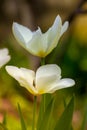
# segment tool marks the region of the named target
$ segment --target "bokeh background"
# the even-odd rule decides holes
[[[20,46],[13,36],[12,31],[12,25],[13,21],[17,22],[26,26],[33,30],[37,29],[39,25],[44,33],[51,25],[52,25],[55,18],[58,14],[62,17],[63,22],[67,20],[69,21],[69,27],[68,31],[64,34],[60,40],[56,49],[54,49],[52,53],[46,57],[46,63],[53,63],[57,64],[61,67],[62,71],[62,76],[65,77],[69,77],[74,79],[76,83],[74,87],[57,91],[54,95],[56,99],[55,104],[54,120],[55,119],[59,117],[57,116],[60,116],[64,109],[63,100],[64,99],[68,102],[72,95],[74,94],[75,96],[75,109],[73,117],[73,122],[72,122],[74,129],[75,130],[81,130],[81,124],[83,120],[87,106],[87,1],[85,0],[43,0],[45,1],[37,0],[2,0],[4,1],[0,1],[0,48],[2,48],[7,47],[11,56],[11,61],[7,64],[12,65],[14,65],[19,67],[23,67],[36,70],[40,64],[40,58],[33,56],[28,52]],[[0,71],[0,122],[2,122],[4,114],[6,113],[7,121],[7,125],[9,130],[20,130],[20,124],[19,117],[17,107],[17,103],[20,103],[24,117],[29,128],[30,130],[30,126],[32,122],[32,114],[33,100],[33,96],[29,93],[23,88],[21,88],[17,82],[6,73],[5,68],[4,66]],[[38,105],[39,107],[40,97],[38,97]]]

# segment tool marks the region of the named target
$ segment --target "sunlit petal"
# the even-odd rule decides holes
[[[62,36],[64,32],[68,29],[69,23],[67,20],[63,25],[62,27],[60,36]]]
[[[6,69],[9,74],[19,82],[21,86],[26,88],[28,91],[34,95],[38,95],[46,93],[52,93],[56,91],[57,90],[64,88],[70,87],[74,85],[75,84],[74,80],[67,78],[61,79],[61,71],[60,67],[54,64],[47,64],[49,65],[44,65],[38,68],[36,72],[36,76],[35,73],[35,72],[31,70],[23,68],[18,69],[20,68],[13,66],[6,66]]]
[[[32,84],[33,84],[35,77],[35,72],[31,70],[24,68],[20,68],[20,69],[22,72],[27,81],[28,81]]]
[[[26,27],[15,22],[14,22],[12,27],[13,33],[15,37],[23,47],[27,46],[27,42],[31,40],[29,39],[31,39],[33,34],[30,29],[29,29]]]
[[[29,28],[28,30],[28,28],[16,23],[13,23],[13,33],[15,37],[22,46],[33,55],[41,57],[45,57],[46,56],[57,46],[59,39],[63,33],[67,30],[68,26],[68,22],[64,22],[66,23],[62,26],[62,21],[60,16],[58,15],[55,20],[53,24],[48,30],[47,32],[43,33],[42,32],[39,26],[37,30],[32,32]]]
[[[54,83],[53,86],[52,85],[48,91],[48,93],[52,93],[56,91],[57,90],[64,88],[73,87],[71,86],[75,85],[75,81],[71,79],[67,78],[63,78],[65,79],[61,79],[61,80]]]
[[[59,80],[61,77],[61,70],[57,65],[53,64],[49,65],[46,65],[42,66],[37,70],[36,75],[36,87],[39,92],[40,93],[44,92],[45,94],[46,90],[48,90],[52,84],[55,84],[53,83],[57,81],[55,80]]]
[[[60,38],[60,34],[62,26],[62,22],[60,16],[58,15],[55,20],[54,23],[50,29],[46,32],[48,43],[47,54],[48,54],[57,46],[59,38]],[[48,33],[48,34],[47,35],[47,33]]]
[[[33,33],[32,39],[28,42],[27,47],[30,53],[34,55],[44,57],[45,55],[46,48],[46,44],[45,44],[43,39],[42,38],[42,34],[40,29],[39,27],[37,31]]]
[[[20,68],[20,69],[14,66],[6,66],[6,69],[9,74],[19,82],[21,86],[26,88],[30,93],[34,94],[38,93],[37,92],[34,86],[33,87],[33,82],[35,77],[35,73],[31,70],[26,69],[24,68]]]

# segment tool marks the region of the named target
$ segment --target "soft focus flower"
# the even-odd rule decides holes
[[[18,42],[26,49],[32,54],[36,56],[43,57],[47,56],[57,45],[58,42],[60,38],[67,29],[68,27],[68,22],[65,22],[62,26],[62,22],[60,16],[58,15],[55,20],[52,26],[53,27],[51,27],[46,31],[48,32],[42,33],[40,28],[39,26],[37,30],[32,32],[31,30],[26,27],[23,26],[19,24],[14,22],[13,24],[12,31],[13,29],[13,33]]]
[[[5,49],[0,49],[0,68],[5,64],[11,59],[10,55],[7,54],[9,53],[7,48],[3,48]]]
[[[21,86],[26,88],[28,91],[34,95],[37,95],[47,93],[52,93],[59,89],[70,87],[74,85],[75,84],[74,80],[67,78],[61,79],[61,70],[59,66],[58,68],[58,66],[54,64],[49,64],[51,65],[44,65],[38,68],[36,72],[36,75],[34,71],[28,69],[22,68],[18,68],[14,66],[6,66],[6,69],[9,74],[19,82]]]

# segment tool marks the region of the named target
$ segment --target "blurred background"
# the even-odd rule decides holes
[[[32,30],[36,30],[39,25],[43,31],[41,32],[45,32],[53,23],[55,18],[58,14],[62,17],[63,22],[67,20],[69,21],[69,28],[67,32],[62,36],[56,49],[54,49],[52,53],[46,57],[46,63],[54,63],[59,65],[62,69],[62,77],[67,77],[72,78],[75,80],[76,84],[74,87],[62,90],[57,91],[54,95],[56,97],[54,119],[57,118],[57,115],[60,116],[64,109],[63,104],[63,98],[65,98],[67,102],[71,97],[74,93],[75,97],[75,110],[72,123],[74,128],[74,130],[80,130],[81,128],[81,124],[83,120],[85,112],[87,108],[87,1],[85,0],[62,0],[64,1],[56,0],[43,0],[45,1],[37,0],[2,0],[4,1],[0,1],[0,48],[2,48],[7,47],[11,56],[11,61],[7,64],[12,65],[14,65],[19,67],[23,67],[36,70],[40,64],[40,58],[33,56],[28,52],[20,46],[13,36],[12,31],[12,25],[13,21],[17,22],[28,27]],[[2,122],[3,118],[3,116],[6,112],[7,119],[7,123],[8,129],[16,130],[20,130],[19,117],[17,109],[17,103],[19,102],[21,106],[26,122],[29,127],[29,129],[32,122],[32,119],[33,96],[29,93],[23,88],[21,88],[17,82],[7,74],[4,67],[0,70],[0,122]],[[38,97],[38,107],[39,105],[39,101],[40,97]]]

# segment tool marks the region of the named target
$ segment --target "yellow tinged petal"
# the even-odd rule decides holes
[[[23,68],[18,69],[20,68],[13,66],[6,66],[6,69],[9,74],[19,82],[21,86],[26,88],[29,92],[35,95],[37,94],[37,91],[33,85],[33,80],[34,82],[35,75],[34,71]]]
[[[53,93],[57,90],[65,88],[72,87],[74,84],[75,86],[75,81],[73,79],[67,78],[63,78],[65,79],[62,79],[54,83],[53,86],[51,86],[49,90],[48,89],[47,93]]]
[[[28,51],[32,54],[36,56],[43,57],[47,56],[57,45],[60,37],[67,29],[68,27],[68,22],[65,22],[63,26],[62,25],[62,21],[60,16],[58,15],[55,20],[52,26],[48,29],[46,33],[42,33],[40,28],[39,26],[37,30],[33,32],[29,29],[28,28],[14,22],[13,24],[12,31],[13,29],[13,33],[18,42]]]
[[[36,87],[39,93],[43,93],[42,92],[46,93],[46,92],[52,85],[53,84],[57,81],[55,80],[60,80],[61,76],[61,71],[60,67],[56,66],[58,65],[52,64],[47,64],[49,65],[45,65],[40,67],[39,68],[36,73],[36,79],[35,84],[36,82]]]

